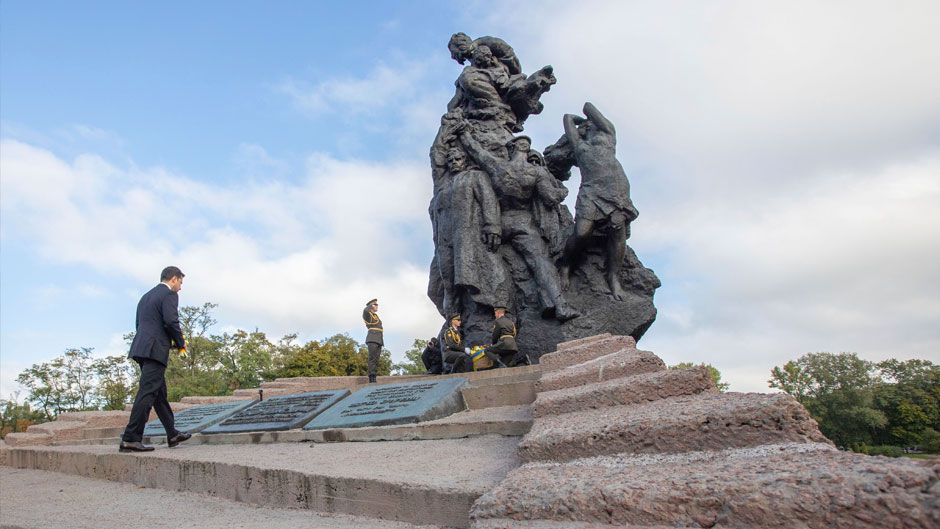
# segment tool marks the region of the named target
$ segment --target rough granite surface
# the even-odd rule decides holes
[[[532,407],[532,417],[537,418],[546,416],[614,406],[643,403],[681,395],[689,395],[716,390],[714,382],[704,365],[677,370],[667,370],[648,373],[558,390],[539,393]]]
[[[594,342],[612,337],[611,333],[603,333],[587,337],[558,343],[556,347],[556,351],[571,349],[589,343]]]
[[[746,528],[781,529],[804,528],[904,529],[940,527],[940,462],[878,457],[837,451],[826,445],[783,445],[705,453],[632,457],[624,455],[573,461],[568,463],[532,463],[516,469],[501,484],[478,499],[470,516],[474,523],[486,519],[574,521],[613,524],[619,527],[656,526],[699,528]]]
[[[124,411],[115,410],[111,411],[92,411],[70,412],[61,413],[57,417],[57,421],[78,421],[86,423],[86,428],[123,427],[127,425],[130,415],[129,411]]]
[[[622,350],[590,360],[586,362],[563,369],[548,372],[537,381],[535,387],[537,392],[549,391],[580,386],[586,384],[649,372],[661,371],[666,369],[665,363],[652,352],[634,349],[622,349]]]
[[[819,432],[817,424],[802,405],[787,394],[729,393],[714,393],[674,397],[637,405],[610,407],[539,418],[520,443],[520,454],[525,461],[548,460],[569,460],[589,456],[622,453],[672,453],[706,449],[714,450],[786,442],[830,442]]]
[[[32,425],[27,429],[27,433],[45,434],[50,436],[51,441],[55,442],[59,441],[78,440],[83,438],[83,432],[86,426],[86,422],[56,420],[56,421]]]
[[[39,446],[52,444],[52,436],[48,433],[14,432],[7,434],[4,438],[4,440],[9,447]]]
[[[567,349],[543,355],[538,361],[543,373],[565,368],[591,360],[624,349],[636,349],[636,341],[630,336],[614,336],[605,339],[587,343]]]

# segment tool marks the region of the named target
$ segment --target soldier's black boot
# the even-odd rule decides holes
[[[369,383],[376,383],[376,375],[368,375]]]

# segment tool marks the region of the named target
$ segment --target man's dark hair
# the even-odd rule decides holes
[[[176,277],[182,278],[186,276],[183,273],[178,267],[174,266],[167,266],[161,273],[161,282],[164,282]]]

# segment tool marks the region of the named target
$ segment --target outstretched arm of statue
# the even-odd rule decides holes
[[[563,118],[563,122],[565,133],[569,143],[574,150],[581,140],[577,126],[579,123],[584,121],[584,118],[571,114],[565,114]]]
[[[459,137],[462,144],[470,157],[487,171],[491,176],[497,174],[501,170],[503,163],[489,152],[478,142],[473,138],[469,132],[469,127],[464,127],[462,132]]]
[[[613,124],[605,117],[600,112],[591,102],[585,102],[583,109],[584,114],[590,121],[594,123],[597,128],[611,135],[615,135],[615,129]]]
[[[435,182],[446,172],[446,155],[448,150],[452,147],[456,146],[457,136],[464,126],[465,122],[461,109],[457,109],[443,115],[441,119],[441,125],[432,145],[430,152],[432,167],[432,176]]]

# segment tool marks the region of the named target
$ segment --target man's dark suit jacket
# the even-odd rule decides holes
[[[164,365],[168,364],[169,350],[174,342],[179,349],[185,346],[178,314],[178,294],[170,289],[166,284],[161,283],[157,285],[142,297],[138,304],[136,318],[136,333],[130,349],[129,358],[146,358],[154,360]]]

